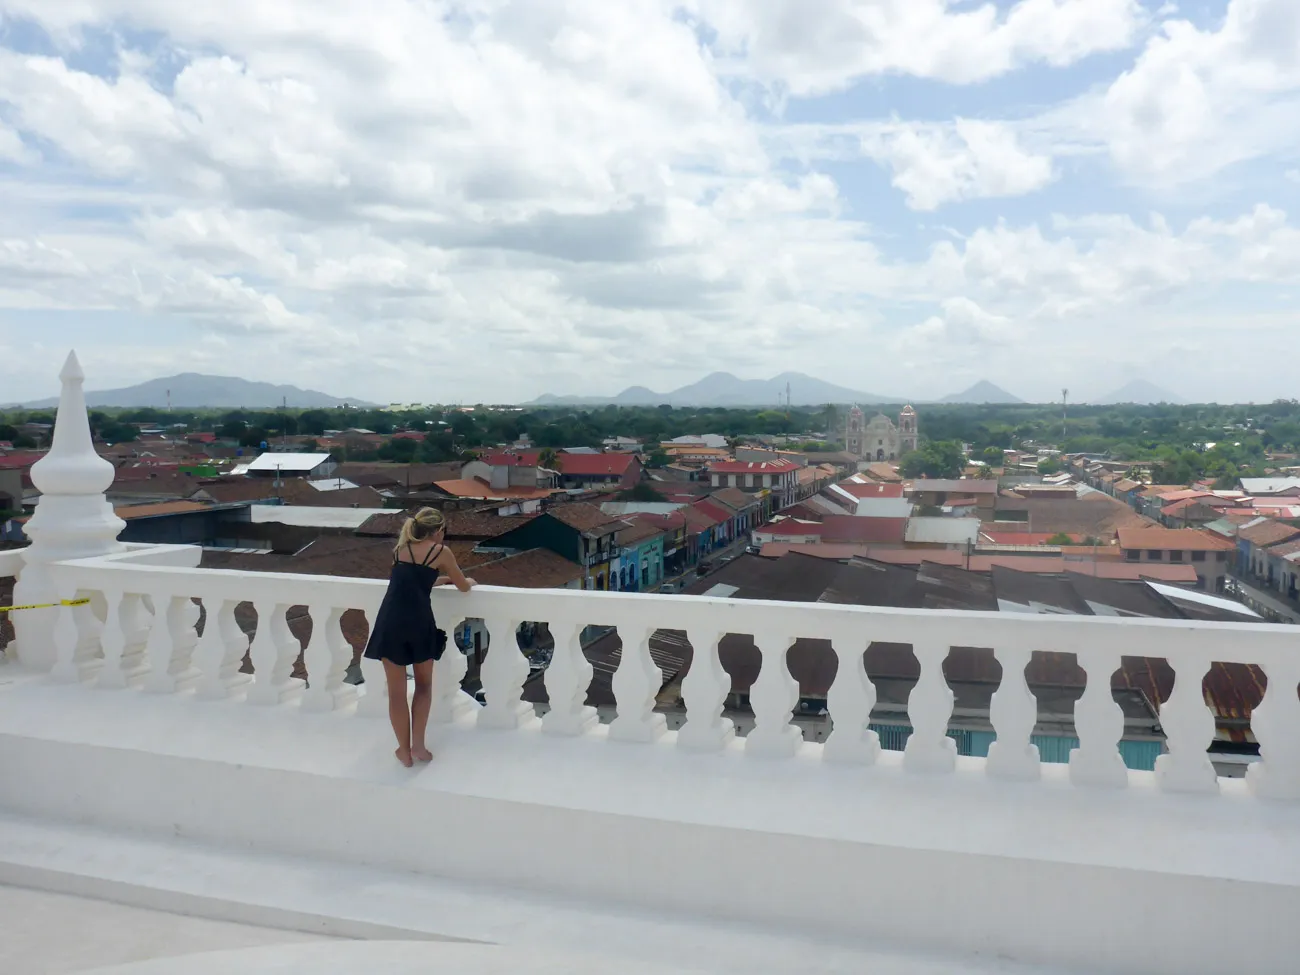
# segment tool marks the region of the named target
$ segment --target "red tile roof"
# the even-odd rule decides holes
[[[729,521],[734,517],[734,512],[707,499],[702,499],[694,502],[691,507],[704,513],[714,520],[714,523],[719,524]]]
[[[905,537],[908,518],[888,518],[860,517],[852,515],[827,515],[823,522],[823,541],[834,543],[840,542],[861,543],[896,544],[901,545]]]
[[[682,529],[687,525],[685,517],[680,510],[661,514],[646,512],[642,512],[626,515],[623,520],[647,524],[669,533]]]
[[[625,523],[604,513],[597,505],[585,502],[578,502],[556,506],[550,509],[548,514],[565,524],[579,531],[601,535],[617,530],[622,527]]]
[[[1235,547],[1231,542],[1214,535],[1195,529],[1185,529],[1121,527],[1117,532],[1120,548],[1127,549],[1205,551],[1230,551]]]
[[[1238,538],[1243,539],[1259,547],[1266,547],[1300,537],[1300,528],[1296,528],[1278,521],[1263,521],[1258,524],[1250,525],[1239,530]]]
[[[583,567],[547,549],[538,548],[526,551],[475,567],[472,576],[479,584],[522,588],[559,588],[582,578],[585,573]]]
[[[559,454],[556,469],[564,476],[623,476],[634,463],[639,463],[636,455],[624,452],[597,454]]]
[[[180,500],[150,504],[129,505],[116,507],[114,513],[124,520],[130,520],[147,517],[186,513],[204,510],[210,506],[197,502]]]
[[[483,499],[481,500],[498,499],[532,500],[549,497],[554,493],[552,489],[523,487],[492,488],[487,482],[475,478],[471,479],[455,479],[436,481],[433,486],[446,494],[456,497]]]

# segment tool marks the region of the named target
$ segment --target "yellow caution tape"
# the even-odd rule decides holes
[[[63,606],[76,606],[88,604],[92,601],[88,598],[80,598],[72,600],[62,600],[56,603],[34,604],[6,606],[0,606],[0,612],[10,612],[43,608],[53,608]]]

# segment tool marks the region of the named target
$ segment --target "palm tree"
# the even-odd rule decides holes
[[[828,440],[834,443],[837,436],[838,416],[838,408],[833,404],[825,404],[821,411],[820,416],[824,426]]]
[[[539,454],[537,463],[539,467],[554,471],[559,471],[561,463],[559,454],[552,448],[545,448]]]

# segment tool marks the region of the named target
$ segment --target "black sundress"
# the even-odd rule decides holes
[[[416,562],[409,543],[410,562],[395,557],[388,588],[374,621],[364,655],[372,659],[387,660],[404,667],[440,658],[446,646],[447,635],[437,627],[430,601],[431,590],[439,572],[432,564],[445,546],[433,547],[422,561]]]

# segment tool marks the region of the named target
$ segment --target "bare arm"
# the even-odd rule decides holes
[[[465,576],[460,568],[452,551],[445,546],[435,559],[433,563],[441,575],[435,584],[441,585],[452,584],[462,592],[468,592],[474,585],[473,581]]]

